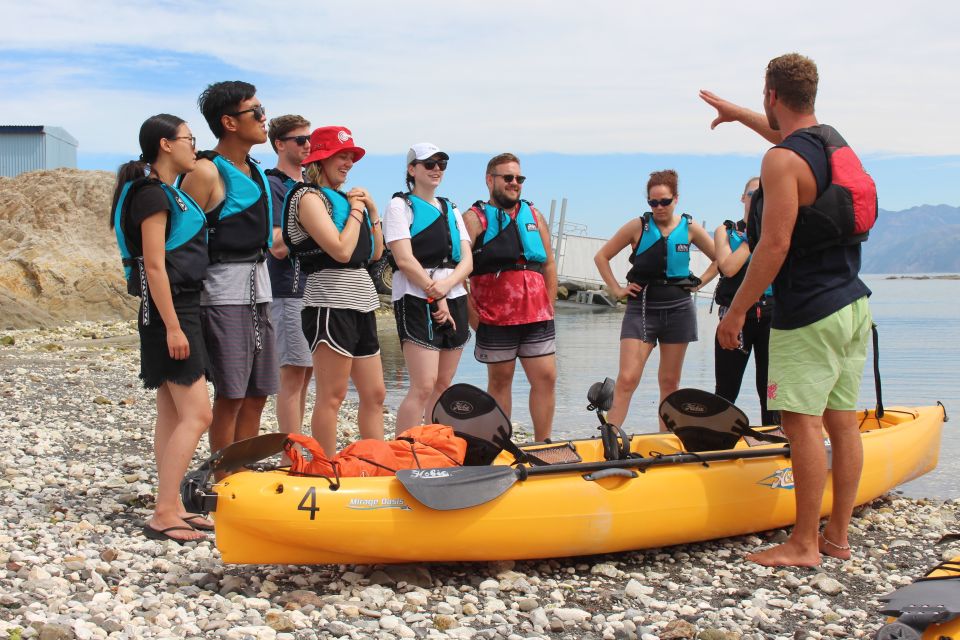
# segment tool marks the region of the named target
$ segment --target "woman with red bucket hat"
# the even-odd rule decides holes
[[[304,333],[311,348],[316,382],[316,402],[311,420],[312,434],[331,458],[336,452],[337,417],[351,378],[359,394],[358,422],[361,438],[383,439],[383,406],[385,390],[375,316],[381,302],[365,266],[380,257],[383,247],[381,225],[374,200],[365,188],[355,187],[346,192],[342,190],[352,165],[363,157],[365,150],[356,145],[350,130],[342,125],[317,128],[311,135],[311,152],[303,162],[307,182],[296,185],[287,195],[283,215],[283,238],[307,275],[302,316]]]

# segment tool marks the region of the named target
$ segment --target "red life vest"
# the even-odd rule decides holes
[[[791,251],[799,255],[811,254],[833,246],[857,244],[866,240],[877,219],[878,211],[877,193],[875,184],[852,149],[834,128],[823,124],[799,130],[790,135],[806,133],[816,137],[823,145],[830,171],[830,183],[811,205],[800,207],[791,241]],[[751,250],[759,240],[763,207],[762,183],[760,188],[754,195],[749,216],[748,233]]]

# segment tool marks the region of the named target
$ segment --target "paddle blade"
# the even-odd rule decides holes
[[[668,429],[676,434],[687,451],[695,452],[724,450],[733,448],[744,431],[749,429],[749,422],[746,415],[738,408],[724,398],[699,389],[685,388],[671,393],[660,405],[659,413]]]
[[[397,471],[396,476],[410,494],[423,505],[436,510],[452,510],[468,508],[489,502],[506,492],[518,479],[513,467],[503,466],[487,466],[485,467],[457,467],[430,469],[410,469]]]
[[[264,459],[270,456],[283,452],[285,443],[288,435],[284,433],[267,433],[233,443],[213,454],[210,459],[210,468],[211,472],[226,471],[232,471]]]
[[[468,445],[464,462],[465,466],[489,465],[499,454],[512,435],[512,424],[492,396],[486,392],[470,384],[458,383],[447,388],[438,399],[433,410],[432,419],[434,423],[452,427],[457,435],[465,439]]]

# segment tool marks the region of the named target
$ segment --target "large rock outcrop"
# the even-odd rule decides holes
[[[26,173],[14,178],[0,178],[0,298],[0,327],[11,328],[58,325],[67,321],[87,319],[91,320],[135,317],[138,300],[127,295],[118,249],[108,221],[115,176],[111,172],[59,169]]]

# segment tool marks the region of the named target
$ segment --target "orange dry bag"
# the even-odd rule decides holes
[[[333,477],[337,475],[333,463],[329,460],[320,444],[311,437],[300,434],[290,434],[284,444],[284,451],[291,461],[290,472],[295,474],[314,475]],[[312,459],[308,460],[302,455],[296,445],[299,445],[310,453]]]
[[[393,450],[402,469],[430,468],[462,466],[466,452],[467,444],[465,440],[455,435],[452,427],[436,424],[413,427],[402,432],[397,439],[387,443]]]

